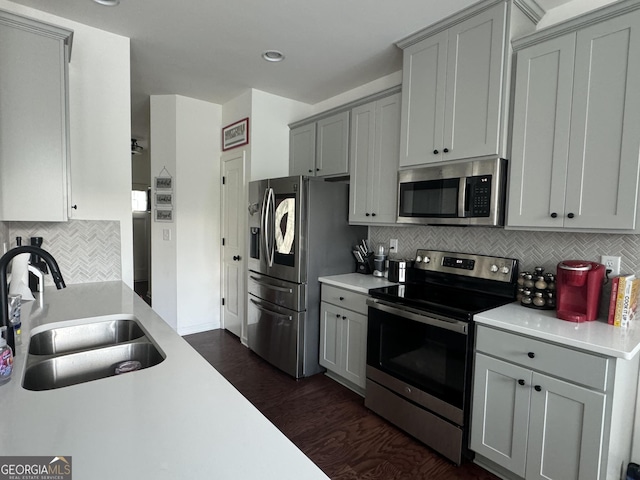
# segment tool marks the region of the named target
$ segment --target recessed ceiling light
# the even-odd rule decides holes
[[[115,6],[119,4],[120,2],[120,0],[92,0],[96,3],[106,6]]]
[[[285,58],[283,53],[279,51],[275,50],[267,50],[262,54],[262,58],[270,62],[279,62],[283,60]]]

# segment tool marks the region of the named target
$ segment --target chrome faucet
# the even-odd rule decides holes
[[[0,326],[7,326],[7,343],[12,349],[15,356],[15,341],[12,327],[9,320],[8,303],[7,269],[8,265],[15,256],[24,253],[29,253],[38,255],[48,266],[57,289],[61,289],[67,287],[60,272],[58,264],[51,254],[39,247],[30,245],[16,247],[8,251],[0,259]]]

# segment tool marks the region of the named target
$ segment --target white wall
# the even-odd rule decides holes
[[[213,133],[221,131],[222,108],[218,105],[177,95],[151,96],[151,177],[159,176],[165,168],[173,178],[174,210],[174,223],[152,222],[152,302],[154,310],[181,335],[220,328],[220,173],[220,135]],[[165,230],[171,239],[163,239]]]
[[[73,30],[74,34],[71,61],[69,67],[69,85],[71,184],[72,195],[70,204],[78,204],[78,209],[73,212],[73,219],[88,220],[115,220],[120,221],[122,280],[133,287],[133,261],[132,220],[130,196],[131,185],[130,124],[130,54],[128,38],[120,36],[4,0],[0,0],[0,8],[12,12]]]
[[[544,28],[569,19],[595,9],[615,2],[617,0],[574,0],[569,2],[546,12],[546,13],[536,27],[537,30]]]
[[[251,122],[253,126],[250,139],[252,156],[250,180],[257,180],[276,177],[289,176],[289,124],[310,115],[312,109],[310,105],[253,89],[251,107]]]

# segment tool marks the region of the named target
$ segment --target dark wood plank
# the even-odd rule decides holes
[[[417,479],[452,480],[499,480],[495,476],[471,462],[458,467],[364,407],[363,398],[322,374],[297,381],[273,367],[242,345],[237,337],[222,329],[183,337],[296,445],[333,480],[400,480]]]

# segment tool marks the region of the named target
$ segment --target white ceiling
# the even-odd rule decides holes
[[[131,41],[132,136],[145,140],[148,136],[149,94],[178,94],[223,105],[250,87],[310,104],[321,101],[401,69],[401,51],[393,44],[398,40],[476,2],[477,0],[351,0],[230,0],[122,0],[118,7],[103,7],[90,0],[11,0],[17,3],[128,37]],[[281,50],[287,58],[281,63],[268,63],[260,57],[266,49]],[[547,10],[570,0],[537,0]]]

